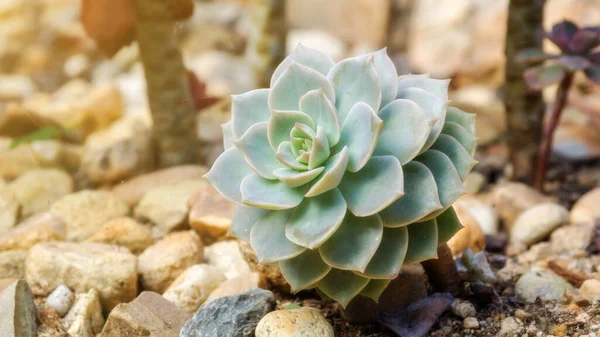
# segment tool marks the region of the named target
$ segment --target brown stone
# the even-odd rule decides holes
[[[5,233],[0,234],[0,251],[19,249],[28,249],[38,243],[52,241],[62,241],[65,237],[65,226],[62,220],[53,214],[47,212],[31,216],[11,230]]]
[[[239,241],[239,248],[245,260],[250,267],[251,270],[260,272],[266,279],[268,283],[270,288],[280,289],[279,290],[285,293],[291,293],[291,288],[283,276],[281,272],[279,267],[275,265],[264,265],[258,263],[258,259],[251,246],[249,243],[243,241]]]
[[[507,182],[497,185],[493,190],[491,196],[491,200],[503,220],[505,225],[509,231],[519,215],[524,211],[538,204],[551,201],[551,199],[543,195],[525,184],[514,182]]]
[[[474,252],[482,251],[485,247],[485,236],[477,219],[471,214],[467,208],[456,203],[453,207],[454,207],[459,220],[464,227],[455,234],[447,243],[454,257],[458,256],[468,249],[470,249]]]
[[[73,181],[70,175],[61,170],[55,169],[35,169],[26,172],[10,183],[9,187],[21,206],[21,217],[24,218],[38,213],[47,211],[53,203],[69,193],[73,192]]]
[[[25,277],[25,262],[28,254],[26,250],[10,250],[6,251],[0,252],[0,278],[10,278],[21,279]]]
[[[112,244],[127,247],[133,254],[139,254],[153,243],[152,236],[152,232],[150,227],[142,224],[131,218],[125,217],[121,217],[110,220],[103,225],[100,230],[86,240],[88,242],[94,242]]]
[[[231,225],[231,221],[235,207],[235,204],[229,201],[222,196],[210,185],[206,184],[196,191],[190,198],[190,211],[188,221],[190,225],[201,237],[205,242],[218,240],[226,236]]]

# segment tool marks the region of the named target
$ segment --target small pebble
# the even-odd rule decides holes
[[[59,316],[62,317],[67,313],[73,303],[74,299],[74,295],[68,287],[64,285],[60,285],[49,295],[46,301],[46,306],[55,309]]]
[[[517,309],[514,314],[515,316],[516,317],[522,320],[523,320],[531,316],[531,314],[530,314],[525,311],[521,309]]]
[[[474,306],[470,302],[456,299],[453,303],[452,302],[451,309],[452,313],[464,319],[465,318],[469,317],[477,315],[476,314],[476,310]]]
[[[467,329],[475,329],[479,328],[479,324],[478,320],[474,317],[468,317],[464,319],[463,323],[463,327]]]

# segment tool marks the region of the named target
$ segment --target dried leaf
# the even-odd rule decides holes
[[[554,260],[550,260],[547,265],[549,269],[555,273],[560,276],[574,286],[580,288],[584,281],[592,278],[588,276],[569,269],[564,267]]]
[[[191,98],[197,111],[204,109],[214,104],[220,100],[220,98],[211,96],[207,96],[206,91],[206,83],[200,80],[193,71],[187,70],[188,80]]]
[[[558,63],[546,66],[541,66],[527,69],[524,74],[525,81],[530,89],[535,90],[540,90],[550,85],[560,82],[564,78],[568,71],[567,67]]]

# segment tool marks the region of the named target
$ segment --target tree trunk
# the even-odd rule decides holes
[[[189,89],[188,78],[175,34],[175,23],[174,14],[170,7],[169,1],[161,0],[134,0],[136,16],[136,35],[147,84],[147,94],[153,121],[153,135],[158,153],[158,166],[163,167],[195,162],[196,145],[195,124],[195,112]]]
[[[435,292],[448,292],[457,297],[461,291],[461,284],[457,269],[450,249],[447,244],[444,244],[438,248],[438,258],[425,261],[421,263]]]
[[[255,86],[258,88],[268,88],[270,85],[270,80],[274,71],[279,64],[284,59],[286,51],[286,39],[287,31],[285,19],[285,0],[251,0],[249,6],[252,28],[252,30],[247,51],[247,56],[252,65],[255,76]]]
[[[406,53],[408,48],[408,39],[410,27],[410,22],[412,11],[416,0],[391,0],[390,3],[389,19],[387,33],[387,41],[386,45],[388,54],[394,56],[400,53]]]
[[[541,48],[542,42],[544,0],[510,0],[509,13],[507,26],[506,47],[505,94],[504,100],[507,113],[508,131],[508,143],[511,153],[511,159],[513,172],[512,179],[532,183],[534,176],[537,153],[541,140],[543,120],[545,108],[541,92],[529,91],[523,78],[523,73],[527,66],[516,61],[517,54],[522,50],[528,48]]]

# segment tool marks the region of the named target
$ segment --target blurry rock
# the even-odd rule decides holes
[[[600,186],[584,194],[575,204],[571,210],[570,215],[570,219],[571,223],[581,223],[594,224],[597,219],[600,219],[600,207],[597,206],[600,205]]]
[[[556,301],[560,303],[564,302],[564,296],[567,290],[572,288],[570,284],[562,278],[547,269],[540,268],[528,272],[521,277],[516,284],[515,289],[516,295],[523,300],[529,303],[534,303],[538,297],[543,301]]]
[[[28,249],[34,245],[41,242],[56,241],[62,241],[65,237],[65,226],[62,220],[49,212],[45,212],[29,217],[14,228],[9,231],[0,234],[0,251],[18,249]]]
[[[55,289],[52,292],[47,298],[45,303],[46,307],[51,307],[57,312],[60,317],[63,317],[68,311],[73,303],[75,296],[72,292],[68,287],[64,285],[60,285]]]
[[[257,272],[253,272],[247,274],[225,280],[215,289],[211,292],[207,300],[209,300],[220,297],[227,296],[236,295],[250,290],[256,288],[260,288],[268,290],[268,285],[266,280],[264,276]]]
[[[478,193],[486,184],[486,177],[480,173],[476,171],[471,171],[467,176],[465,179],[464,184],[467,193],[474,194]]]
[[[241,251],[239,241],[229,240],[231,241],[223,241],[215,243],[205,248],[204,253],[207,263],[216,267],[221,270],[227,279],[229,279],[249,273],[251,270],[249,265],[244,258]]]
[[[261,319],[256,328],[256,337],[310,337],[314,336],[325,337],[333,337],[334,333],[333,328],[321,313],[317,309],[307,308],[290,310],[279,310],[271,312]]]
[[[200,162],[206,165],[211,166],[219,155],[224,151],[223,146],[223,135],[221,125],[230,120],[231,98],[225,97],[216,103],[202,110],[197,114],[196,123],[196,133],[199,140],[199,158]]]
[[[593,128],[588,125],[565,125],[558,128],[554,136],[552,151],[559,156],[570,161],[582,161],[589,160],[600,157],[600,134]]]
[[[222,196],[209,184],[204,184],[189,198],[190,209],[188,221],[191,228],[195,230],[200,235],[203,240],[209,240],[214,241],[224,237],[227,233],[231,224],[231,220],[235,205]]]
[[[521,243],[525,245],[530,245],[540,241],[552,233],[555,229],[569,221],[569,212],[563,206],[553,203],[543,203],[532,207],[519,215],[510,232],[510,239],[511,243]]]
[[[209,183],[204,180],[199,179],[195,180],[188,180],[169,185],[161,186],[152,189],[146,193],[137,206],[134,211],[135,217],[149,220],[163,232],[167,233],[177,229],[182,229],[186,227],[188,218],[189,208],[188,204],[191,196],[199,189],[203,186]]]
[[[505,317],[507,318],[503,319],[500,325],[500,330],[499,335],[502,336],[509,336],[513,335],[521,330],[522,327],[517,320],[513,317]]]
[[[225,281],[225,277],[217,267],[204,264],[199,264],[191,266],[180,275],[175,280],[163,294],[166,299],[174,303],[177,307],[186,312],[193,314],[208,298],[211,292]]]
[[[0,293],[0,335],[8,337],[36,337],[36,309],[31,291],[27,283],[22,280],[14,282]]]
[[[181,331],[180,337],[210,337],[233,336],[252,336],[260,320],[268,313],[273,310],[275,303],[275,296],[270,291],[259,289],[254,289],[238,295],[217,298],[206,303],[198,309],[192,318],[185,325]],[[227,311],[222,309],[227,307]]]
[[[504,221],[505,226],[510,230],[520,213],[538,204],[549,201],[551,200],[529,186],[525,184],[514,182],[505,182],[495,186],[491,195],[491,199],[500,216]]]
[[[58,126],[58,124],[52,120],[46,117],[38,115],[19,104],[15,103],[8,103],[0,108],[0,136],[7,137],[20,137],[36,131],[45,126]],[[0,87],[2,84],[2,78],[0,75]],[[0,96],[3,94],[0,91]],[[0,98],[0,103],[2,99]]]
[[[126,116],[112,124],[109,128],[92,133],[86,140],[81,165],[87,177],[95,184],[111,184],[151,170],[154,164],[154,155],[152,146],[151,133],[149,122],[139,115]]]
[[[464,319],[471,316],[476,316],[477,312],[474,306],[471,302],[466,301],[457,299],[455,299],[451,306],[451,311],[456,315]]]
[[[584,281],[580,288],[580,294],[592,302],[596,297],[600,296],[600,280],[594,279],[589,279],[585,281]]]
[[[163,293],[176,278],[192,265],[203,263],[203,245],[196,233],[192,231],[183,231],[169,234],[163,239],[146,249],[138,258],[138,267],[143,289]]]
[[[468,317],[464,319],[463,323],[463,327],[466,329],[478,329],[479,327],[479,322],[476,317]]]
[[[66,238],[70,241],[81,241],[87,239],[98,231],[106,221],[126,215],[130,212],[127,204],[112,193],[98,190],[85,190],[64,196],[53,204],[50,209],[51,213],[59,217],[65,222],[66,228]]]
[[[539,261],[544,261],[551,257],[553,252],[553,245],[548,242],[541,242],[532,245],[526,252],[519,253],[518,260],[520,262],[531,263],[535,263]]]
[[[65,75],[71,78],[78,77],[88,70],[90,65],[90,61],[88,57],[84,54],[76,54],[69,57],[65,62],[63,66],[63,71]]]
[[[210,50],[195,55],[186,60],[186,64],[187,68],[197,74],[198,77],[204,80],[207,84],[207,94],[211,96],[224,97],[233,94],[245,92],[253,89],[254,74],[251,67],[244,58],[224,51]]]
[[[160,186],[176,184],[188,180],[195,180],[201,178],[204,174],[208,172],[208,169],[199,165],[183,165],[174,167],[163,169],[150,173],[138,176],[114,187],[113,192],[114,193],[132,206],[138,203],[147,192]]]
[[[137,278],[136,257],[125,248],[105,244],[93,243],[75,243],[57,242],[38,244],[31,248],[26,263],[26,278],[32,288],[34,294],[42,296],[47,295],[59,285],[65,285],[76,292],[85,292],[91,289],[97,289],[104,309],[108,311],[120,303],[132,300],[137,293]]]
[[[65,325],[70,336],[79,337],[93,337],[100,333],[105,322],[102,313],[102,308],[99,293],[96,289],[89,289],[91,290],[78,295],[74,304],[63,320],[63,324]]]
[[[39,19],[43,8],[42,4],[36,1],[19,0],[17,1],[3,2],[0,8],[0,18],[2,18],[2,24],[0,27],[0,35],[2,38],[2,43],[0,43],[0,71],[5,72],[10,72],[28,45],[32,44],[38,35],[40,27]]]
[[[469,194],[467,194],[457,200],[454,205],[463,208],[473,216],[478,222],[482,230],[485,235],[492,235],[498,233],[499,226],[498,213],[492,206],[478,198]]]
[[[10,250],[8,251],[0,252],[0,278],[6,278],[23,279],[25,276],[25,263],[28,253],[24,250]]]
[[[48,210],[53,203],[62,197],[73,192],[73,181],[70,175],[61,170],[55,169],[36,169],[26,172],[10,183],[9,187],[21,205],[21,217],[27,217]]]
[[[18,101],[22,100],[31,95],[37,90],[35,83],[29,77],[22,75],[13,75],[3,74],[0,77],[0,101]],[[0,125],[2,124],[0,121]]]
[[[554,253],[559,253],[568,252],[575,253],[585,251],[590,244],[595,234],[595,227],[592,225],[584,223],[578,223],[561,227],[555,230],[551,235],[551,239],[552,249]]]
[[[0,180],[0,233],[10,230],[16,224],[19,210],[19,203],[14,194],[7,185],[7,184]]]
[[[105,243],[127,247],[133,254],[139,254],[153,243],[152,236],[152,232],[149,226],[144,225],[131,218],[125,217],[121,217],[110,220],[103,224],[100,230],[85,240],[91,242]]]
[[[286,44],[286,49],[288,54],[292,52],[299,44],[301,44],[309,48],[315,49],[329,56],[334,60],[338,61],[344,58],[347,53],[347,47],[342,40],[325,30],[312,29],[309,26],[308,29],[291,29],[288,33]]]
[[[257,271],[266,278],[270,289],[276,289],[284,293],[291,293],[291,288],[283,276],[278,265],[264,264],[259,264],[258,259],[249,242],[238,241],[238,245],[245,261],[249,266],[252,271]]]
[[[454,208],[459,219],[464,228],[460,229],[447,243],[454,257],[458,256],[468,249],[470,249],[474,252],[482,251],[485,247],[485,236],[477,219],[464,205],[458,204],[454,204]]]

